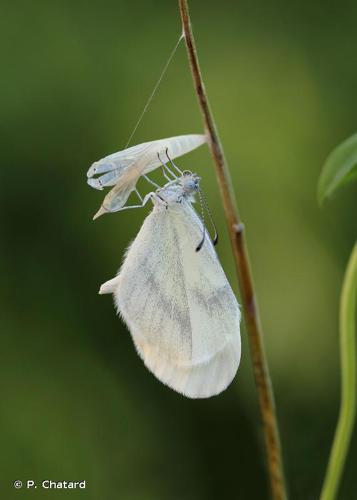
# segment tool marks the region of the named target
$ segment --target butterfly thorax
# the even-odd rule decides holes
[[[184,200],[189,202],[193,202],[195,193],[199,190],[200,177],[186,170],[181,177],[174,182],[167,183],[164,187],[157,191],[157,195],[164,201],[168,203],[180,203]]]

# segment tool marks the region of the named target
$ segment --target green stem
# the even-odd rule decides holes
[[[340,351],[341,373],[341,400],[339,417],[321,495],[320,500],[334,500],[337,494],[352,434],[354,424],[356,409],[356,349],[355,326],[355,315],[357,299],[357,243],[355,243],[347,267],[342,288],[340,307]]]

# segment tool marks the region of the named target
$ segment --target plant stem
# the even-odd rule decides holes
[[[355,243],[347,267],[342,288],[340,304],[340,352],[341,374],[341,400],[339,416],[326,474],[321,495],[321,500],[332,500],[336,498],[352,434],[354,424],[356,409],[356,349],[355,326],[355,318],[357,299],[357,243]]]
[[[184,36],[194,84],[201,111],[210,149],[214,162],[230,236],[240,287],[246,324],[249,337],[251,354],[261,413],[272,494],[274,500],[283,500],[287,498],[285,486],[278,428],[273,392],[262,337],[262,331],[247,250],[245,242],[244,227],[239,218],[231,177],[209,104],[199,65],[188,9],[187,0],[178,0]]]

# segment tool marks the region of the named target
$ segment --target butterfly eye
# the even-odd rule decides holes
[[[188,170],[184,170],[186,171],[183,171],[183,175],[186,176],[192,175],[192,172]]]

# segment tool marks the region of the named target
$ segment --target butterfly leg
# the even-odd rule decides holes
[[[161,196],[157,193],[148,193],[150,194],[146,196],[150,196],[154,205],[161,205],[165,206],[166,210],[168,207],[168,202]]]
[[[149,200],[156,194],[152,192],[150,192],[142,199],[142,203],[137,205],[131,205],[125,206],[119,209],[114,211],[115,212],[117,212],[129,209],[142,208],[147,204],[148,200]]]
[[[134,190],[139,198],[141,203],[142,204],[132,205],[128,205],[115,210],[109,210],[105,208],[106,207],[102,205],[97,213],[94,215],[93,220],[97,219],[100,216],[106,213],[113,213],[118,212],[129,209],[140,208],[144,207],[149,199],[152,193],[150,193],[144,197],[144,200],[136,188]]]
[[[167,158],[169,161],[172,167],[174,167],[178,172],[182,177],[183,173],[179,167],[173,162],[168,153],[168,148],[166,148],[166,154]]]
[[[177,178],[177,176],[169,167],[161,158],[159,153],[157,154],[159,161],[160,161],[162,166],[163,174],[168,181],[173,181],[167,176],[166,172],[168,172],[173,178],[175,181]],[[166,156],[167,154],[167,147],[166,149]]]
[[[162,169],[162,173],[166,180],[170,182],[171,182],[172,179],[168,176],[164,167],[163,165],[161,168]]]
[[[133,189],[135,190],[135,192],[137,195],[141,203],[143,203],[143,199],[139,192],[138,192],[137,188]]]
[[[160,186],[153,181],[145,174],[142,175],[146,181],[155,187],[159,189],[160,188],[161,188]]]

